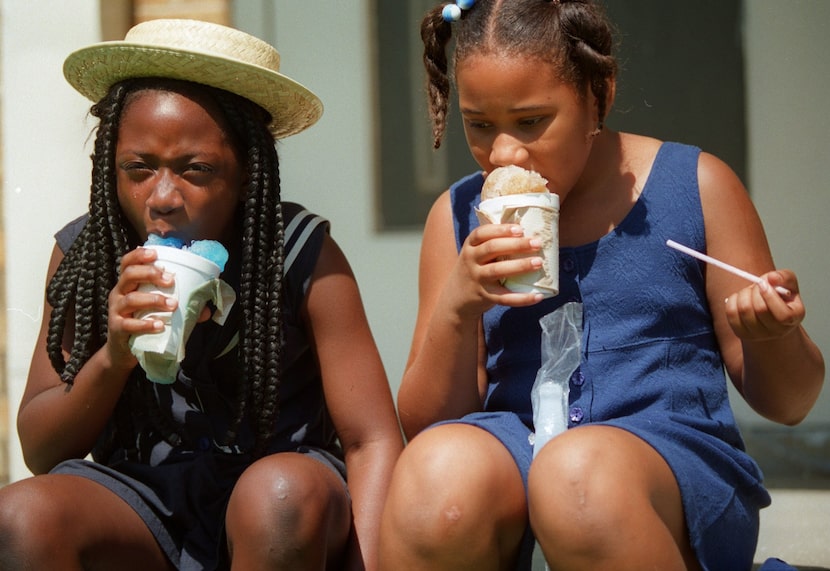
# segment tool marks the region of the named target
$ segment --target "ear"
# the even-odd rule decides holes
[[[609,115],[614,103],[616,94],[616,78],[613,76],[606,80],[607,85],[608,89],[607,90],[605,112],[605,117],[603,117],[603,123],[607,116]]]
[[[588,92],[593,101],[593,106],[600,124],[604,124],[608,116],[615,100],[616,90],[616,82],[615,77],[611,77],[605,80],[607,89],[606,93],[604,113],[602,117],[599,117],[600,110],[599,101],[593,93],[593,91],[589,86]]]

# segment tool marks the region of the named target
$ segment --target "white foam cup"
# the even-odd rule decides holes
[[[527,193],[501,196],[482,201],[478,207],[480,219],[483,214],[487,221],[493,223],[516,223],[522,226],[526,236],[539,238],[542,242],[540,251],[529,254],[512,256],[511,258],[538,256],[542,258],[542,267],[538,270],[510,277],[504,280],[504,286],[513,291],[527,293],[540,293],[547,297],[555,296],[559,291],[559,234],[558,230],[559,208],[559,195],[552,193]]]
[[[138,287],[139,291],[157,293],[177,299],[179,304],[174,311],[166,312],[154,311],[136,314],[137,318],[161,320],[165,325],[164,330],[157,333],[149,333],[134,337],[134,349],[154,353],[168,359],[178,359],[183,353],[183,348],[206,301],[203,297],[197,296],[191,301],[191,293],[197,288],[219,277],[221,271],[218,265],[199,255],[188,251],[167,246],[154,246],[144,246],[157,252],[157,259],[153,264],[173,275],[173,286],[160,288],[154,284],[145,283]]]

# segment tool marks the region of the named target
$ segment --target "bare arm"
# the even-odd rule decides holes
[[[472,232],[459,253],[455,241],[449,195],[446,191],[435,203],[426,222],[421,252],[419,275],[419,308],[408,362],[398,397],[400,418],[405,434],[410,438],[434,422],[458,417],[481,409],[487,381],[483,366],[483,340],[481,332],[481,314],[497,303],[514,306],[534,304],[540,299],[533,294],[511,293],[498,283],[501,278],[538,268],[542,259],[535,257],[499,262],[500,257],[510,253],[536,251],[540,247],[524,237],[519,226],[491,224],[479,227]]]
[[[332,239],[326,236],[307,297],[306,317],[320,364],[326,401],[345,453],[356,537],[349,556],[348,569],[377,569],[377,545],[381,514],[393,468],[403,444],[390,389],[380,356],[370,330],[355,279],[345,257]]]
[[[127,347],[130,334],[152,331],[161,324],[132,318],[132,313],[139,309],[149,307],[159,310],[170,309],[164,305],[164,296],[139,293],[135,291],[140,280],[169,286],[169,278],[164,279],[161,272],[154,267],[142,265],[153,260],[155,255],[152,251],[140,249],[123,256],[121,278],[109,298],[109,335],[106,344],[94,354],[79,372],[72,385],[64,384],[52,367],[46,349],[47,332],[52,308],[45,302],[41,327],[31,361],[27,382],[18,413],[18,429],[26,465],[36,474],[46,472],[65,459],[84,457],[90,452],[112,413],[131,371],[138,363]],[[53,276],[64,255],[55,247],[49,265],[47,281]],[[72,330],[66,330],[63,343],[65,359],[72,344]]]
[[[725,164],[708,154],[702,154],[699,165],[699,175],[708,254],[765,278],[770,285],[747,285],[746,281],[714,267],[707,267],[707,294],[727,371],[735,386],[754,410],[770,420],[791,425],[800,422],[814,405],[823,384],[825,368],[822,355],[801,324],[806,314],[795,274],[787,270],[775,270],[767,240],[757,213],[739,179]],[[791,297],[783,297],[773,289],[780,284],[794,293]]]

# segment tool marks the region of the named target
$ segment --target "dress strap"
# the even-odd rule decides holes
[[[288,276],[290,269],[298,258],[304,247],[317,228],[321,226],[328,226],[328,220],[303,208],[292,216],[284,232],[285,256],[283,276]],[[217,355],[217,359],[223,356],[237,346],[239,341],[239,332],[237,331],[224,349]]]
[[[284,275],[288,274],[289,270],[299,255],[308,239],[316,228],[322,224],[328,224],[327,220],[307,210],[303,209],[293,217],[285,229],[285,252]]]

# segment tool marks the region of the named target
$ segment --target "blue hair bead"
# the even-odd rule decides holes
[[[458,5],[454,4],[447,4],[442,11],[442,16],[445,22],[454,22],[459,20],[461,15],[461,9]]]
[[[456,4],[463,10],[469,10],[474,5],[476,0],[456,0]]]

